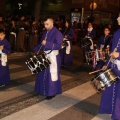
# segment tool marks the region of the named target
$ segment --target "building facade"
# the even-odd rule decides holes
[[[84,8],[84,11],[83,20],[87,19],[92,13],[95,19],[94,22],[96,24],[100,24],[102,22],[104,24],[110,22],[108,23],[114,22],[115,18],[116,19],[119,9],[119,0],[56,0],[56,1],[60,1],[55,3],[55,2],[54,0],[52,4],[52,2],[48,2],[50,3],[46,5],[44,3],[42,6],[41,13],[41,17],[45,17],[46,15],[50,15],[55,17],[53,18],[61,17],[65,17],[65,19],[70,19],[71,15],[71,9],[75,9],[78,8],[76,9]],[[93,2],[96,3],[96,8],[92,11],[90,6]]]
[[[95,19],[94,22],[96,24],[104,23],[103,24],[110,22],[108,23],[111,23],[115,21],[118,14],[118,12],[120,9],[120,0],[36,0],[31,2],[31,0],[0,0],[0,8],[1,14],[9,13],[9,12],[13,14],[17,12],[23,14],[27,14],[27,13],[31,14],[36,17],[36,16],[39,18],[43,18],[48,15],[50,15],[54,17],[55,18],[71,19],[71,10],[75,10],[79,9],[84,8],[83,19],[84,20],[91,16],[92,13]],[[93,7],[91,9],[91,4],[94,2],[96,4],[94,9],[93,11],[91,10]],[[22,3],[22,9],[19,9],[19,7],[18,3]],[[36,3],[40,3],[40,5],[34,4]],[[79,16],[79,13],[75,13],[78,14]]]

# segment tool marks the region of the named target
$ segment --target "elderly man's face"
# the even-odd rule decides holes
[[[120,17],[117,18],[118,24],[119,26],[120,24]]]
[[[52,19],[48,19],[48,20],[44,22],[45,29],[48,30],[52,29],[53,25],[53,20]]]

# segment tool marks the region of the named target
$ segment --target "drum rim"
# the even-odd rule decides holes
[[[89,51],[85,53],[88,53],[97,52],[95,50],[93,51]],[[101,50],[100,50],[96,50],[100,52],[106,52]],[[106,48],[106,50],[107,50],[107,49]]]
[[[107,72],[108,71],[112,70],[112,68],[111,68],[109,69],[108,69],[97,76],[96,79],[102,74]],[[115,80],[117,77],[116,75]],[[94,81],[94,80],[93,79],[93,81]]]

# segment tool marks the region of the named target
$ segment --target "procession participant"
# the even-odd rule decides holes
[[[2,15],[0,15],[0,29],[4,29],[5,31],[5,23],[4,23]]]
[[[53,18],[49,17],[46,17],[44,21],[44,25],[46,29],[43,34],[41,40],[38,45],[34,48],[34,51],[37,52],[40,48],[41,44],[42,46],[42,50],[50,54],[47,54],[51,62],[50,66],[46,69],[43,71],[38,73],[36,77],[35,88],[35,92],[39,93],[44,96],[46,96],[46,99],[51,99],[57,95],[62,93],[61,87],[60,70],[61,61],[59,53],[60,48],[61,48],[63,36],[59,30],[55,27],[54,26],[54,22]]]
[[[87,41],[91,44],[86,46],[83,48],[83,55],[84,57],[83,62],[87,63],[86,62],[85,52],[86,54],[86,52],[90,52],[89,51],[94,49],[93,41],[96,37],[96,31],[95,31],[91,22],[89,22],[88,25],[88,27],[85,31],[85,38],[90,41]],[[84,44],[84,41],[83,42]]]
[[[70,20],[66,20],[65,25],[65,29],[63,33],[64,40],[62,41],[65,42],[65,40],[67,45],[60,50],[61,60],[61,65],[64,66],[71,66],[73,63],[73,56],[72,51],[73,53],[72,46],[72,41],[74,38],[74,32],[72,28]]]
[[[101,50],[102,48],[106,49],[107,45],[111,46],[111,40],[112,36],[110,34],[110,29],[107,27],[105,27],[104,30],[104,35],[100,36],[100,38],[97,44],[97,45]]]
[[[103,70],[108,68],[112,68],[113,72],[118,76],[118,80],[109,87],[104,91],[102,93],[100,105],[100,114],[112,114],[112,120],[120,120],[120,29],[119,29],[114,33],[112,43],[112,47],[110,57],[111,55],[110,64],[108,64],[109,60],[108,59],[105,66],[103,66]],[[118,23],[119,27],[120,25],[120,15],[117,19]]]
[[[107,27],[105,27],[104,30],[104,35],[100,36],[100,38],[97,44],[97,48],[98,47],[95,54],[96,54],[100,54],[98,56],[99,58],[97,58],[97,55],[96,56],[97,62],[97,66],[96,64],[94,70],[98,70],[102,68],[103,67],[105,63],[105,59],[104,59],[100,57],[105,57],[103,56],[102,56],[102,52],[106,52],[104,51],[107,50],[105,51],[109,53],[106,53],[106,55],[110,53],[109,52],[111,47],[112,36],[110,34],[110,29]],[[98,49],[102,51],[98,53]]]
[[[7,53],[8,55],[11,51],[9,42],[5,39],[5,31],[2,29],[0,29],[0,87],[4,86],[10,83],[9,66],[8,68]]]
[[[32,51],[34,47],[38,44],[38,25],[36,20],[34,19],[30,28],[30,32],[29,43],[30,51]]]
[[[19,23],[19,28],[17,36],[17,51],[25,52],[26,51],[25,48],[25,38],[26,34],[25,27],[25,18],[26,17],[22,16]]]
[[[15,52],[16,48],[16,30],[15,21],[13,20],[12,19],[10,27],[9,40],[11,48],[11,52]]]
[[[88,27],[85,31],[85,36],[88,37],[92,37],[90,38],[94,40],[96,37],[96,32],[93,27],[92,23],[89,22],[88,25]]]
[[[74,37],[73,44],[79,43],[78,42],[78,25],[76,21],[74,21],[73,24],[72,29],[73,27],[74,33]]]

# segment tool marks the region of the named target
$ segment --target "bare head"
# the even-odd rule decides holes
[[[53,18],[49,17],[48,17],[44,19],[44,26],[46,30],[51,30],[52,29],[54,25],[54,21]]]

